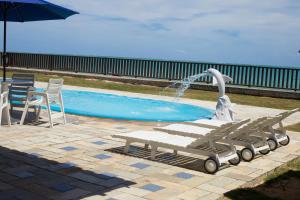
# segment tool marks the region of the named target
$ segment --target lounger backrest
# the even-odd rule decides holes
[[[261,117],[259,118],[258,118],[237,129],[233,131],[229,136],[228,134],[228,139],[231,139],[236,138],[242,136],[244,136],[252,132],[257,130],[264,125],[263,125],[268,118],[266,117]]]
[[[208,142],[214,142],[220,140],[229,135],[232,131],[249,122],[250,120],[251,119],[247,119],[237,122],[230,122],[221,126],[218,128],[211,131],[211,132],[206,135],[201,137],[189,145],[191,147],[196,147]]]
[[[263,129],[261,130],[274,126],[276,124],[277,124],[282,121],[283,117],[282,119],[282,116],[278,115],[274,117],[268,117],[265,121],[265,123],[261,124],[260,129]]]
[[[270,116],[269,115],[268,120],[264,125],[266,126],[263,128],[267,128],[272,127],[277,124],[279,123],[291,115],[299,111],[299,108],[297,108],[292,110],[281,112],[283,113],[280,113],[275,116]]]
[[[299,111],[299,108],[297,108],[295,109],[286,111],[279,114],[276,116],[281,116],[282,118],[282,120]]]
[[[35,79],[34,74],[13,74],[12,79],[11,85],[9,89],[9,98],[11,106],[12,107],[24,107],[25,103],[25,102],[27,99],[27,94],[28,90],[30,87],[34,87],[34,81]]]
[[[228,136],[229,135],[234,131],[236,130],[247,123],[250,122],[250,119],[246,119],[238,122],[233,122],[231,126],[226,128],[220,129],[220,130],[216,132],[211,134],[210,137],[214,140],[212,141],[216,141]]]

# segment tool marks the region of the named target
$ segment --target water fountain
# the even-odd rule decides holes
[[[233,80],[229,77],[220,73],[218,70],[211,68],[206,71],[200,74],[194,75],[184,79],[180,81],[175,82],[164,90],[164,91],[170,88],[176,88],[176,84],[180,86],[176,89],[176,93],[175,97],[177,102],[181,96],[182,97],[187,89],[191,86],[190,85],[202,77],[209,76],[211,76],[213,80],[213,85],[218,85],[219,95],[215,113],[213,119],[216,119],[224,121],[232,121],[234,120],[232,107],[231,102],[229,98],[225,93],[225,83],[232,81]]]
[[[232,78],[222,74],[218,70],[211,68],[212,69],[208,69],[205,73],[209,76],[212,76],[213,78],[213,85],[217,85],[218,87],[219,93],[218,102],[217,100],[216,110],[213,118],[216,119],[224,121],[233,121],[234,119],[232,105],[230,99],[226,94],[225,96],[225,84],[232,81]]]

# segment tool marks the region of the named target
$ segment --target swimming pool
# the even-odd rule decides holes
[[[203,118],[211,118],[213,111],[205,108],[191,105],[172,102],[149,99],[137,98],[101,93],[73,90],[63,90],[63,97],[66,113],[93,117],[108,118],[128,120],[154,121],[171,122],[191,121]],[[53,110],[59,110],[59,106],[53,106]]]

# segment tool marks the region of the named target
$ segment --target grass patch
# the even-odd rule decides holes
[[[275,171],[271,173],[273,174],[270,174],[265,178],[266,184],[270,184],[274,182],[279,178],[277,177],[286,178],[291,177],[286,175],[289,173],[287,172],[291,171],[296,172],[300,172],[300,157],[289,162],[285,165],[278,168],[274,170]]]
[[[264,178],[264,183],[255,187],[251,188],[240,188],[229,192],[224,195],[224,199],[242,200],[243,199],[258,199],[256,200],[264,199],[268,200],[275,199],[298,199],[300,192],[299,188],[300,180],[300,158],[297,158],[287,163],[287,164],[276,169],[271,173]]]
[[[138,85],[107,81],[96,79],[80,78],[76,78],[69,76],[63,76],[65,84],[84,87],[88,87],[105,89],[131,92],[149,94],[159,95],[174,96],[174,89],[165,90],[162,94],[163,88],[159,87],[142,85]],[[289,109],[300,108],[300,100],[279,98],[265,97],[255,96],[236,94],[228,94],[232,102],[239,104],[256,106],[287,110]],[[217,92],[210,91],[196,90],[189,89],[185,93],[185,98],[188,98],[200,100],[216,101],[218,96]],[[57,75],[52,75],[39,73],[35,73],[37,81],[41,81],[48,82],[49,78],[58,77]],[[12,72],[8,72],[7,76],[11,78]]]
[[[285,127],[287,128],[287,130],[291,131],[300,132],[300,123],[298,123],[296,124]]]

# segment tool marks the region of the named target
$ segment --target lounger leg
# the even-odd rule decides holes
[[[237,152],[236,148],[233,144],[232,142],[229,144],[232,151],[232,152],[236,153]]]
[[[268,126],[270,127],[268,128],[270,133],[271,133],[271,135],[275,140],[276,138],[276,133],[272,126]]]
[[[11,125],[11,121],[9,109],[8,107],[5,108],[7,117],[7,121],[9,128]],[[1,124],[0,123],[0,125],[1,125]]]
[[[130,146],[131,142],[130,141],[126,141],[126,144],[124,149],[124,153],[126,153],[126,155],[129,151]]]
[[[145,144],[145,148],[144,146],[145,150],[147,150],[149,149],[149,144]]]
[[[286,131],[283,125],[282,121],[280,121],[279,124],[279,128],[282,134],[286,135]]]
[[[177,155],[178,153],[177,149],[176,151],[175,149],[173,152],[174,155]]]
[[[256,154],[257,153],[253,144],[251,144],[249,148]]]
[[[23,125],[28,111],[29,106],[28,102],[26,102],[23,113],[22,112],[21,122],[20,120],[20,125]]]
[[[154,160],[155,160],[156,155],[157,147],[152,146],[151,151],[151,159]]]
[[[217,155],[212,156],[215,160],[220,167],[222,164],[220,161],[220,157],[219,154],[215,154]]]

